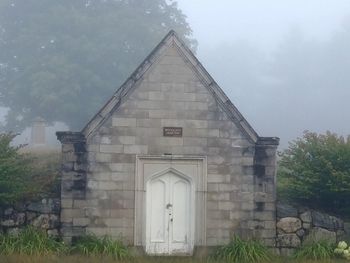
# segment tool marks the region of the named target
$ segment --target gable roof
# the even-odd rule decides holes
[[[251,142],[256,143],[260,139],[258,135],[214,80],[183,41],[178,37],[175,31],[171,30],[161,41],[131,75],[120,87],[99,111],[87,124],[82,130],[82,134],[87,138],[97,130],[119,106],[124,100],[128,94],[153,64],[163,53],[170,45],[175,45],[181,55],[204,85],[214,97],[221,108],[228,116],[247,137]]]

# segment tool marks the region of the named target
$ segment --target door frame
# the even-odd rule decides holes
[[[157,172],[152,174],[146,174],[144,172],[146,165],[155,165],[167,167],[167,169],[174,168],[181,173],[181,169],[176,169],[176,166],[187,164],[191,166],[195,172],[192,174],[183,173],[192,181],[192,186],[194,189],[194,225],[193,229],[194,233],[192,240],[194,246],[206,246],[206,211],[207,189],[207,158],[203,156],[164,155],[136,155],[135,188],[134,241],[134,246],[146,248],[146,190],[147,182],[158,173],[160,173],[166,169],[161,169]]]

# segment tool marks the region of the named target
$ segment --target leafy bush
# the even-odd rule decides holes
[[[32,192],[27,195],[29,199],[52,197],[60,197],[60,181],[59,172],[61,161],[61,154],[57,151],[48,150],[46,151],[32,151],[28,152],[28,156],[31,160],[31,170],[28,176],[34,185]]]
[[[115,259],[126,259],[131,256],[129,251],[127,247],[123,245],[121,241],[115,240],[107,236],[102,237],[104,238],[99,238],[94,235],[88,235],[78,239],[72,248],[72,252],[80,253],[88,256],[92,255],[93,256],[109,256]]]
[[[280,154],[281,158],[279,163],[278,176],[278,191],[279,199],[286,199],[293,202],[345,216],[350,214],[350,140],[329,132],[324,135],[310,132],[305,132],[302,138],[299,138],[291,143],[288,148]]]
[[[68,247],[64,243],[57,240],[52,237],[48,236],[44,231],[37,230],[32,227],[28,227],[20,231],[18,235],[9,235],[11,234],[0,235],[0,254],[8,255],[15,254],[38,255],[46,255],[54,253],[58,253],[59,254],[68,252]]]
[[[13,204],[20,201],[42,197],[46,195],[54,195],[51,193],[59,193],[58,172],[60,154],[56,153],[46,153],[34,154],[24,153],[24,146],[12,146],[11,142],[16,135],[12,133],[4,133],[0,135],[0,206],[3,205]]]
[[[307,245],[303,245],[300,249],[298,249],[294,255],[294,258],[300,260],[328,260],[332,258],[334,254],[333,249],[334,251],[334,246],[330,244],[327,242],[315,242]]]
[[[14,147],[10,145],[11,141],[17,135],[10,133],[6,133],[4,134],[0,134],[0,204],[6,204],[13,203],[23,198],[23,197],[31,188],[31,182],[27,176],[30,172],[30,162],[29,158],[25,155],[19,154],[20,147]]]
[[[233,240],[228,244],[217,249],[213,257],[215,259],[221,261],[229,262],[246,263],[266,262],[271,260],[271,255],[266,247],[257,241],[253,240],[244,241],[237,236],[235,236]]]

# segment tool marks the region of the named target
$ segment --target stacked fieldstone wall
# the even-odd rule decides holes
[[[32,202],[25,204],[13,206],[0,207],[0,233],[5,233],[14,234],[18,233],[21,229],[25,227],[30,226],[47,231],[48,234],[54,236],[58,236],[60,224],[59,220],[60,206],[60,199],[43,199],[37,202]]]
[[[276,246],[280,254],[285,255],[289,255],[297,248],[303,245],[314,242],[325,241],[332,243],[335,243],[344,238],[345,234],[344,227],[344,223],[340,218],[323,213],[305,208],[297,208],[287,204],[277,203],[277,222],[276,226],[277,230]]]

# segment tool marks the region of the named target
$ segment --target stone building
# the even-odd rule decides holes
[[[58,132],[57,137],[61,141],[63,154],[61,202],[61,233],[67,241],[88,232],[101,236],[106,234],[121,239],[126,243],[143,249],[147,254],[192,254],[194,250],[227,243],[233,235],[259,238],[269,246],[275,246],[276,230],[275,177],[276,167],[276,150],[279,140],[275,137],[259,137],[257,134],[174,31],[170,31],[166,36],[85,127],[81,132]]]

